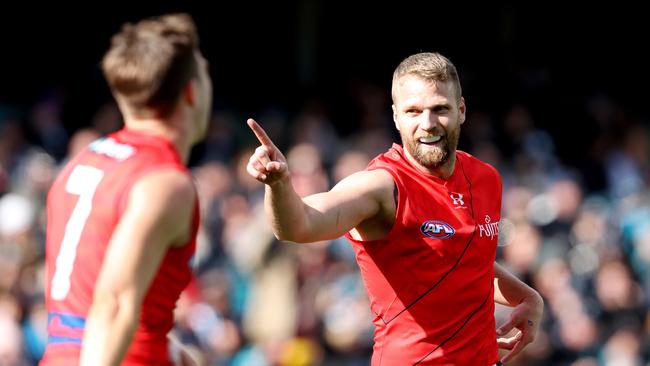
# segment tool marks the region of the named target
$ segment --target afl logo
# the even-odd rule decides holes
[[[436,220],[430,220],[423,223],[420,229],[423,234],[429,237],[439,239],[445,239],[450,237],[455,234],[455,229],[449,224],[445,222]]]

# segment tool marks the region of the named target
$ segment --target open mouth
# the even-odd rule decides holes
[[[441,141],[442,137],[440,136],[428,136],[424,137],[420,137],[418,140],[419,143],[429,145],[433,145],[440,141]]]

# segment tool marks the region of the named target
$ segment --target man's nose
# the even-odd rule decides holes
[[[426,110],[422,113],[420,123],[420,128],[427,131],[435,129],[438,123],[438,119],[436,114],[429,110]]]

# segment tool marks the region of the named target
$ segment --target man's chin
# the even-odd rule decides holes
[[[423,166],[427,167],[428,168],[437,168],[443,165],[447,162],[448,158],[448,153],[447,155],[439,156],[425,156],[427,155],[421,156],[423,155],[416,156],[416,160]]]

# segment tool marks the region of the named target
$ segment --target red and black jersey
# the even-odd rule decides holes
[[[493,266],[496,254],[501,202],[501,178],[496,169],[459,150],[453,174],[446,180],[420,171],[406,157],[401,146],[395,144],[390,150],[374,159],[366,170],[383,169],[392,175],[398,192],[396,215],[394,225],[385,239],[373,241],[359,241],[346,234],[353,246],[374,314],[375,338],[372,365],[494,365],[498,360],[494,313]]]

